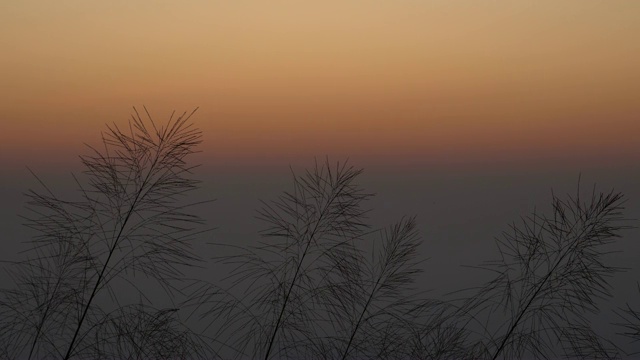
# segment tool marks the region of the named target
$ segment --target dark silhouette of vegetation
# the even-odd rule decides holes
[[[595,191],[585,200],[580,193],[565,200],[553,195],[550,215],[535,212],[497,240],[499,259],[478,266],[495,274],[495,278],[478,287],[455,292],[450,299],[432,299],[416,281],[422,272],[421,243],[414,217],[404,217],[389,225],[375,226],[368,222],[366,203],[372,196],[357,184],[362,171],[343,163],[325,162],[293,178],[293,188],[274,201],[264,203],[257,216],[266,224],[259,242],[249,246],[214,243],[216,269],[229,275],[215,284],[185,276],[187,270],[204,264],[192,249],[194,237],[206,229],[191,208],[201,203],[187,203],[184,196],[199,186],[187,161],[202,138],[186,113],[162,126],[157,125],[145,109],[147,120],[136,112],[125,131],[111,125],[103,136],[103,147],[82,158],[85,176],[76,179],[79,200],[60,199],[43,184],[43,192],[29,192],[27,226],[37,231],[24,258],[7,267],[15,287],[0,291],[0,359],[190,359],[194,358],[331,359],[437,359],[616,358],[624,354],[614,343],[599,335],[591,324],[590,315],[599,311],[599,302],[610,297],[609,279],[623,269],[606,264],[609,247],[625,228],[622,195],[616,192],[600,193]],[[630,307],[621,310],[623,335],[640,340],[640,315]],[[150,299],[140,277],[154,279],[162,297]]]
[[[0,300],[0,341],[2,356],[9,359],[76,358],[191,358],[199,355],[200,343],[187,329],[180,327],[174,312],[150,307],[151,302],[136,285],[135,278],[139,276],[154,279],[164,289],[170,300],[178,301],[182,277],[182,269],[196,264],[200,259],[190,251],[190,243],[202,221],[187,210],[195,204],[183,204],[179,198],[198,186],[198,182],[190,177],[192,168],[186,161],[200,141],[201,134],[190,122],[187,114],[171,120],[163,127],[157,126],[145,108],[147,121],[136,112],[125,131],[113,124],[102,137],[103,148],[91,148],[92,154],[81,158],[85,169],[83,178],[75,178],[80,199],[71,200],[58,197],[43,184],[44,192],[30,191],[26,224],[39,234],[31,241],[26,260],[14,263],[9,270],[16,287],[2,292]],[[136,292],[142,300],[139,306],[121,306],[124,293]]]
[[[627,304],[625,308],[619,310],[618,315],[622,321],[615,324],[623,330],[619,333],[634,342],[640,342],[640,311],[636,308],[632,307],[631,305]],[[637,284],[638,293],[640,294],[640,283]],[[630,354],[636,356],[640,354],[640,352],[637,352]]]
[[[403,342],[410,333],[411,316],[418,316],[425,303],[410,288],[419,271],[416,251],[420,242],[416,232],[414,218],[406,218],[381,231],[373,231],[365,221],[366,213],[362,203],[371,196],[358,187],[354,180],[362,172],[344,164],[331,165],[328,161],[299,177],[294,175],[294,188],[272,203],[265,203],[258,216],[267,224],[262,242],[250,247],[236,247],[237,253],[218,257],[218,262],[231,266],[228,291],[235,295],[224,306],[215,297],[207,315],[235,319],[237,326],[229,328],[231,343],[235,349],[250,349],[250,353],[240,352],[237,357],[282,358],[376,358],[397,355],[405,349]],[[376,235],[381,236],[369,255],[362,250],[367,238]]]
[[[623,269],[605,264],[606,246],[620,237],[620,231],[624,229],[622,211],[622,195],[618,193],[596,193],[595,188],[590,198],[584,201],[580,197],[580,192],[564,201],[554,195],[552,199],[553,211],[550,217],[535,212],[529,217],[524,219],[521,226],[512,225],[512,232],[505,233],[497,242],[500,259],[482,266],[496,273],[496,277],[465,300],[460,312],[466,316],[471,315],[475,319],[485,318],[490,320],[482,323],[483,337],[480,341],[488,358],[522,358],[529,355],[538,358],[552,358],[561,355],[571,358],[618,358],[618,349],[610,342],[596,335],[587,316],[598,311],[598,300],[611,297],[607,279]]]
[[[354,184],[359,171],[343,164],[332,167],[328,162],[299,177],[294,174],[294,188],[272,203],[265,203],[259,215],[266,223],[265,237],[257,246],[235,247],[236,253],[219,257],[218,261],[231,267],[225,300],[210,301],[208,316],[238,321],[225,338],[236,349],[252,349],[235,356],[259,358],[315,358],[334,359],[357,358],[485,359],[552,358],[560,356],[574,358],[617,358],[621,353],[613,343],[598,335],[591,325],[589,315],[598,312],[598,300],[610,297],[607,279],[623,269],[605,264],[606,247],[617,239],[625,227],[622,215],[623,198],[619,192],[593,193],[586,201],[578,195],[564,200],[552,195],[552,214],[548,216],[535,212],[497,242],[500,259],[480,266],[498,275],[483,286],[458,293],[466,296],[449,302],[426,298],[411,288],[420,270],[415,250],[420,245],[413,218],[403,220],[385,230],[373,230],[365,221],[366,212],[360,204],[371,196]],[[363,249],[372,244],[379,249],[367,257]],[[379,242],[367,239],[380,231],[383,235]]]

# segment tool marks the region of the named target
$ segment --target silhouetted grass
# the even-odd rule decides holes
[[[198,353],[189,332],[176,327],[174,312],[154,309],[144,305],[133,307],[120,305],[123,292],[137,292],[145,303],[151,303],[138,288],[134,278],[140,276],[153,279],[165,289],[170,299],[178,292],[183,268],[195,265],[200,259],[190,251],[190,242],[202,221],[188,211],[193,204],[182,204],[181,197],[198,186],[198,181],[191,178],[192,167],[185,162],[200,142],[201,134],[189,121],[191,115],[184,114],[162,126],[157,125],[146,110],[147,121],[136,112],[125,131],[113,124],[102,137],[102,148],[91,148],[93,154],[81,157],[85,170],[82,177],[76,179],[79,200],[69,200],[58,197],[42,183],[44,192],[28,192],[28,208],[32,213],[26,217],[26,224],[39,234],[32,240],[25,260],[15,263],[9,270],[16,284],[14,289],[2,291],[0,301],[0,341],[4,357],[13,359],[24,358],[121,358],[125,356],[139,358],[173,357],[190,358]],[[104,294],[99,304],[97,297]]]
[[[264,203],[257,216],[266,224],[259,242],[246,246],[216,243],[215,263],[229,272],[219,285],[185,277],[184,270],[201,264],[201,258],[191,251],[192,240],[201,230],[202,220],[189,210],[198,203],[185,203],[183,197],[200,186],[187,162],[202,137],[186,113],[159,127],[146,110],[145,120],[136,112],[125,131],[112,124],[103,136],[103,145],[81,159],[86,171],[76,180],[78,200],[61,199],[43,184],[43,192],[29,191],[27,226],[37,231],[23,260],[15,262],[7,269],[16,286],[0,291],[0,358],[123,359],[261,358],[266,359],[424,359],[617,358],[623,353],[615,344],[599,335],[590,322],[590,315],[599,311],[599,302],[610,297],[609,279],[622,269],[605,263],[609,247],[627,226],[622,222],[623,195],[616,192],[600,193],[593,190],[590,197],[552,197],[552,209],[547,216],[536,211],[497,240],[498,260],[478,266],[495,274],[495,278],[478,287],[457,292],[458,300],[429,299],[415,282],[422,273],[421,241],[414,217],[403,217],[393,224],[376,226],[368,223],[366,201],[373,197],[357,184],[362,171],[343,163],[331,164],[328,160],[299,175],[293,173],[293,188],[274,201]],[[136,282],[138,276],[153,279],[163,290],[167,308],[156,307]],[[630,307],[620,311],[624,336],[640,339],[640,315]],[[140,299],[135,304],[130,299],[132,294]]]
[[[387,228],[374,231],[366,221],[367,211],[362,204],[372,196],[358,186],[356,180],[362,171],[340,163],[332,165],[328,161],[299,176],[293,174],[293,190],[285,193],[276,201],[263,204],[258,217],[266,223],[262,239],[255,245],[243,247],[219,244],[227,253],[215,259],[230,269],[226,290],[205,291],[196,303],[207,302],[206,318],[211,319],[213,327],[226,329],[225,334],[217,332],[216,337],[237,351],[236,357],[263,358],[384,358],[407,354],[406,339],[419,324],[413,320],[435,302],[421,299],[412,287],[415,277],[421,272],[416,250],[420,243],[413,218],[406,218]],[[373,241],[375,245],[371,252],[364,251]]]
[[[627,303],[626,308],[619,309],[617,313],[621,321],[615,324],[623,330],[618,334],[622,335],[631,340],[632,343],[640,342],[640,311]],[[636,356],[640,355],[640,352],[636,352],[627,355]],[[640,283],[637,284],[638,293],[640,294]]]
[[[623,222],[622,209],[623,195],[615,192],[599,193],[594,190],[586,201],[579,195],[563,200],[553,195],[552,199],[553,211],[549,217],[536,212],[523,220],[520,226],[513,225],[511,232],[505,233],[497,242],[500,258],[480,267],[495,272],[496,277],[473,293],[465,301],[459,312],[463,317],[468,317],[479,324],[482,345],[487,358],[495,359],[500,358],[514,359],[526,357],[547,358],[562,356],[573,358],[616,358],[619,354],[617,346],[597,335],[591,326],[588,315],[599,311],[598,301],[611,296],[608,280],[622,269],[605,263],[604,257],[607,253],[607,246],[620,237],[620,231],[628,227]]]

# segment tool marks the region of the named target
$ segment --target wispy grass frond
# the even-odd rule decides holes
[[[79,358],[112,359],[210,359],[212,355],[208,345],[208,340],[199,336],[183,325],[177,316],[178,309],[158,309],[141,304],[122,306],[111,313],[106,314],[87,331],[80,343],[85,344],[83,348],[77,347],[75,355]]]
[[[331,165],[327,162],[307,172],[301,177],[294,175],[293,191],[284,193],[276,202],[264,203],[257,216],[268,225],[262,233],[263,239],[258,245],[239,249],[237,254],[219,258],[219,262],[232,267],[230,278],[233,290],[239,292],[238,298],[242,298],[242,305],[236,304],[242,311],[237,321],[241,328],[237,330],[243,334],[233,346],[237,348],[253,349],[253,356],[265,358],[300,357],[308,354],[310,340],[316,337],[319,305],[316,298],[316,290],[323,287],[335,264],[348,268],[359,266],[354,257],[354,244],[368,228],[364,221],[366,212],[361,203],[371,196],[357,186],[355,179],[362,172],[344,164]]]
[[[402,220],[389,228],[383,230],[381,244],[371,257],[371,261],[367,262],[362,267],[363,273],[356,278],[345,276],[352,289],[334,292],[331,298],[326,298],[326,302],[332,305],[329,309],[335,324],[340,326],[334,328],[336,335],[334,339],[340,359],[367,357],[398,357],[407,348],[402,344],[413,324],[406,320],[417,316],[425,303],[420,301],[413,292],[413,284],[417,275],[421,272],[417,258],[417,249],[421,242],[415,228],[415,218],[407,218]],[[347,296],[351,297],[348,302],[343,301]],[[399,340],[402,346],[398,347]]]
[[[267,225],[260,242],[253,246],[236,246],[216,244],[231,254],[217,258],[219,263],[230,268],[228,280],[231,284],[226,291],[205,291],[205,297],[211,305],[208,315],[217,328],[226,328],[231,348],[245,351],[234,351],[237,357],[312,359],[383,358],[392,359],[405,358],[413,354],[407,340],[416,333],[427,313],[434,311],[442,303],[423,299],[414,288],[414,281],[421,271],[417,250],[421,243],[415,227],[415,218],[406,218],[387,228],[372,230],[365,220],[367,212],[362,205],[370,196],[354,182],[361,171],[342,164],[332,165],[327,162],[300,176],[293,175],[294,188],[272,203],[264,203],[258,215]]]
[[[625,308],[619,309],[616,312],[619,318],[619,320],[615,325],[622,330],[619,333],[619,334],[629,339],[632,343],[640,342],[640,311],[627,303]],[[636,352],[628,355],[632,356],[636,356],[640,354],[640,352]],[[640,293],[640,283],[638,283],[637,286],[639,295]]]
[[[136,110],[126,129],[111,124],[102,135],[102,147],[90,147],[91,154],[80,157],[85,170],[81,177],[75,178],[78,196],[72,200],[62,199],[45,186],[42,192],[31,191],[27,194],[29,215],[25,217],[27,226],[37,231],[24,261],[15,264],[10,271],[17,287],[1,292],[0,311],[3,315],[2,326],[3,351],[9,358],[71,358],[79,354],[79,349],[85,349],[89,332],[102,322],[105,304],[96,298],[111,298],[111,307],[119,308],[123,292],[122,288],[114,289],[114,283],[133,285],[124,293],[145,296],[133,280],[137,276],[155,279],[166,291],[170,298],[180,291],[173,282],[182,278],[184,269],[197,264],[201,259],[191,251],[191,239],[203,222],[190,212],[195,203],[185,203],[185,196],[200,184],[192,176],[193,167],[186,162],[201,140],[201,133],[190,121],[191,113],[172,118],[164,125],[156,124],[145,107],[146,120]],[[137,312],[141,317],[148,314]]]
[[[604,257],[608,250],[607,246],[620,237],[620,231],[625,228],[622,215],[623,196],[617,192],[597,193],[594,189],[590,197],[584,201],[578,196],[562,200],[554,195],[552,201],[553,211],[550,217],[535,212],[523,221],[521,226],[513,225],[511,231],[497,241],[500,259],[480,266],[496,273],[496,277],[469,299],[461,313],[473,315],[475,319],[488,319],[485,328],[489,330],[484,342],[493,359],[532,356],[536,358],[550,358],[559,351],[570,357],[606,358],[615,357],[617,350],[601,339],[592,332],[587,314],[598,312],[598,300],[610,297],[609,278],[622,269],[605,263]]]

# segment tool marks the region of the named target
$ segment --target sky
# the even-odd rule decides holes
[[[495,254],[492,238],[535,208],[548,208],[552,188],[561,192],[574,192],[580,175],[587,189],[596,182],[601,190],[618,189],[627,195],[628,217],[640,219],[640,20],[640,2],[631,0],[527,1],[427,0],[221,1],[150,1],[20,0],[0,3],[0,191],[3,240],[0,251],[10,255],[26,237],[18,215],[24,212],[24,190],[38,186],[26,166],[63,192],[72,188],[69,173],[82,170],[77,156],[87,152],[85,144],[97,145],[106,123],[125,124],[134,109],[146,106],[157,122],[165,121],[174,110],[180,113],[199,107],[193,119],[205,137],[195,161],[202,163],[203,194],[218,199],[206,216],[222,239],[249,239],[261,225],[253,217],[261,199],[271,199],[290,187],[290,165],[297,171],[313,165],[315,159],[345,160],[364,169],[362,184],[378,195],[372,203],[372,220],[387,224],[400,216],[417,214],[432,270],[447,268],[452,277],[471,276],[458,265],[475,264]],[[640,247],[633,242],[640,234],[636,229],[626,235],[621,258],[632,266]],[[639,301],[631,289],[637,268],[618,286],[622,301]],[[445,276],[434,280],[436,285],[458,284]]]
[[[324,155],[355,158],[367,165],[428,164],[542,163],[583,162],[633,162],[639,158],[636,134],[640,131],[640,42],[639,3],[635,1],[408,1],[168,1],[51,2],[28,0],[3,3],[0,14],[2,55],[0,62],[2,132],[0,136],[2,162],[14,165],[63,163],[82,150],[81,143],[93,140],[105,123],[125,122],[133,107],[147,106],[156,119],[166,119],[173,109],[180,112],[200,107],[196,120],[206,135],[203,147],[209,163],[254,165],[297,162]]]

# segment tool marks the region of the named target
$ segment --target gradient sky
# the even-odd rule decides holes
[[[580,172],[586,189],[596,182],[600,191],[615,188],[628,196],[628,218],[640,219],[640,1],[634,0],[503,0],[324,0],[320,1],[248,0],[108,0],[22,0],[0,2],[0,255],[11,258],[30,236],[18,215],[24,213],[24,190],[40,187],[24,166],[34,169],[51,187],[66,195],[75,187],[68,172],[81,170],[77,156],[86,152],[84,143],[97,145],[106,123],[125,124],[134,107],[146,105],[157,121],[165,121],[174,109],[181,113],[200,106],[194,121],[203,131],[202,198],[218,200],[202,214],[216,230],[214,241],[254,241],[263,225],[253,217],[261,199],[272,199],[290,187],[289,163],[298,170],[313,164],[313,157],[350,158],[353,165],[366,168],[361,183],[378,197],[371,203],[373,224],[384,226],[404,215],[417,215],[427,261],[424,284],[431,288],[453,290],[466,286],[478,270],[459,268],[496,257],[493,238],[535,208],[549,211],[550,187],[560,193],[573,192]],[[628,232],[616,255],[616,265],[631,267],[630,272],[614,281],[617,305],[640,299],[634,288],[639,276],[640,228]]]
[[[165,120],[173,109],[181,112],[199,106],[196,123],[204,130],[206,162],[250,165],[288,162],[326,155],[350,156],[369,164],[425,163],[560,162],[636,162],[640,157],[640,40],[640,1],[459,1],[441,0],[355,1],[43,1],[7,1],[0,5],[0,84],[0,162],[7,165],[75,163],[83,142],[95,141],[106,122],[125,123],[132,107],[146,105],[158,120]]]

